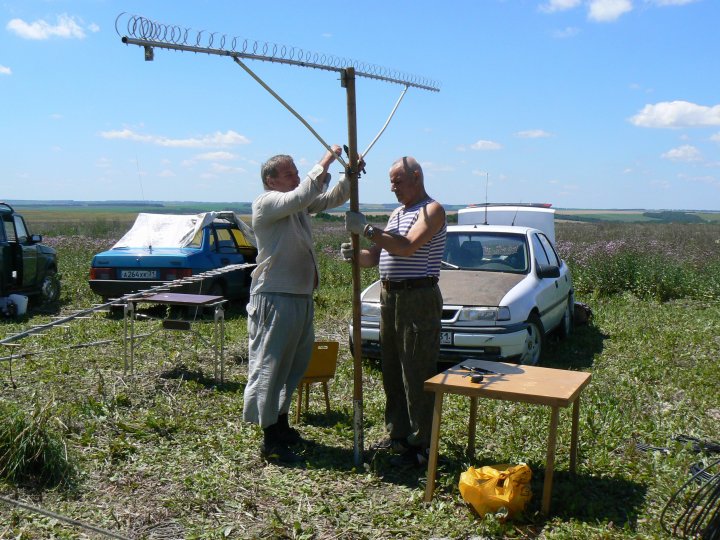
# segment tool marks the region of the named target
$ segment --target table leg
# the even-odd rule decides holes
[[[219,382],[218,381],[219,363],[219,350],[220,346],[219,331],[218,329],[219,325],[219,315],[218,306],[216,306],[214,310],[213,317],[213,335],[212,339],[213,357],[213,369],[214,367],[213,375],[215,383]]]
[[[577,454],[579,423],[579,406],[580,398],[579,394],[573,404],[572,419],[571,444],[570,451],[570,472],[574,473],[576,468]]]
[[[434,493],[439,443],[439,437],[442,413],[443,398],[444,396],[443,391],[435,392],[435,399],[433,413],[433,419],[431,433],[431,439],[428,462],[427,481],[424,499],[426,503],[431,501]]]
[[[468,441],[467,454],[470,459],[474,458],[475,452],[476,427],[477,419],[477,413],[478,397],[470,397],[470,410],[468,432]]]
[[[557,430],[559,415],[559,407],[552,407],[551,418],[546,459],[546,467],[543,487],[542,510],[542,514],[549,514],[552,486],[554,467],[556,443]]]
[[[324,393],[326,408],[326,414],[330,415],[330,410],[329,391],[328,384],[325,380],[322,383]]]
[[[298,396],[296,411],[296,415],[295,424],[299,424],[301,416],[302,405],[303,393],[303,388],[304,384],[301,382],[298,386],[297,390]]]
[[[135,335],[134,337],[135,308],[135,304],[131,301],[127,303],[126,308],[126,315],[129,319],[130,335],[130,373],[132,377],[134,374],[134,356],[135,350],[134,343]]]
[[[124,365],[123,375],[126,375],[128,370],[128,309],[128,305],[126,304],[123,309],[124,337],[123,347]]]
[[[221,304],[219,316],[220,320],[220,384],[224,386],[224,365],[225,361],[224,338],[225,334],[224,325],[224,309]]]

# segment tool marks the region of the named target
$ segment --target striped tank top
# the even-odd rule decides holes
[[[380,254],[379,271],[382,280],[397,280],[419,278],[430,276],[439,276],[442,257],[445,247],[447,227],[445,222],[440,230],[433,236],[429,242],[422,246],[412,255],[408,257],[394,255],[383,249]],[[391,215],[385,231],[405,236],[417,220],[422,209],[428,204],[434,202],[430,197],[410,207],[400,208]]]

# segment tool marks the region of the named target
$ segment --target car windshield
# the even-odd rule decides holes
[[[524,234],[511,234],[472,232],[458,232],[448,231],[443,263],[444,268],[464,269],[484,271],[498,271],[516,273],[527,273],[528,269],[527,243]]]

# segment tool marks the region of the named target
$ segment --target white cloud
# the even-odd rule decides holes
[[[697,176],[679,175],[679,178],[687,182],[700,183],[720,188],[720,181],[715,177],[710,175],[702,176]]]
[[[12,74],[12,70],[10,68],[3,65],[0,65],[0,75],[10,75]]]
[[[560,11],[565,11],[576,7],[581,4],[581,0],[549,0],[548,2],[539,6],[540,11],[547,13],[552,13]]]
[[[589,6],[589,11],[588,18],[597,22],[611,22],[616,20],[622,15],[632,10],[633,6],[631,0],[591,0]]]
[[[526,130],[518,132],[514,135],[521,138],[544,138],[549,137],[552,135],[544,130],[538,129],[532,130]]]
[[[576,27],[567,27],[560,30],[556,30],[553,34],[554,38],[563,39],[572,38],[580,33],[580,29]]]
[[[648,0],[653,4],[660,6],[673,6],[686,5],[695,2],[699,0]]]
[[[145,135],[137,133],[129,129],[120,130],[101,132],[100,136],[107,139],[121,139],[153,144],[166,147],[181,148],[209,148],[245,144],[249,144],[250,140],[246,137],[230,129],[224,133],[218,132],[198,138],[178,139],[172,139],[167,137],[154,135]]]
[[[15,33],[22,38],[36,40],[45,40],[52,37],[85,39],[85,30],[81,27],[82,20],[66,14],[57,15],[57,24],[53,25],[41,19],[31,23],[27,23],[21,19],[12,19],[6,24],[6,29]],[[91,25],[90,29],[94,32],[93,28],[97,28],[96,25]]]
[[[639,113],[630,118],[630,122],[639,127],[668,128],[684,127],[713,126],[720,125],[720,105],[709,107],[699,105],[685,101],[672,101],[646,105]]]
[[[452,172],[456,170],[453,166],[441,163],[438,163],[427,161],[420,163],[423,169],[426,173],[430,172],[434,173],[445,172]]]
[[[682,145],[662,154],[661,157],[672,161],[693,162],[701,161],[702,157],[700,151],[695,147],[691,145]]]
[[[220,151],[215,152],[209,152],[198,155],[194,157],[199,160],[207,161],[211,161],[232,160],[238,158],[235,154],[228,152]]]
[[[718,132],[710,137],[710,140],[720,143],[720,132]]]
[[[225,165],[217,163],[212,163],[210,169],[213,172],[222,174],[229,173],[243,173],[247,171],[239,167],[232,167]]]
[[[498,143],[493,141],[483,140],[479,140],[470,146],[471,149],[484,151],[491,150],[498,150],[503,147]]]
[[[669,189],[671,186],[670,182],[666,180],[662,180],[658,179],[659,180],[650,180],[649,185],[665,190]]]
[[[176,176],[176,175],[173,171],[168,169],[165,169],[156,174],[158,177],[165,178],[171,178]]]

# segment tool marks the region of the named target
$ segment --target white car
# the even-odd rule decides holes
[[[455,361],[468,358],[516,362],[533,365],[539,363],[546,334],[557,329],[565,337],[573,329],[574,293],[569,267],[558,255],[554,246],[554,211],[546,205],[529,204],[525,205],[485,205],[458,210],[458,225],[448,225],[446,248],[439,283],[443,299],[440,361]],[[372,358],[380,358],[380,282],[376,281],[361,294],[361,334],[363,355]]]

